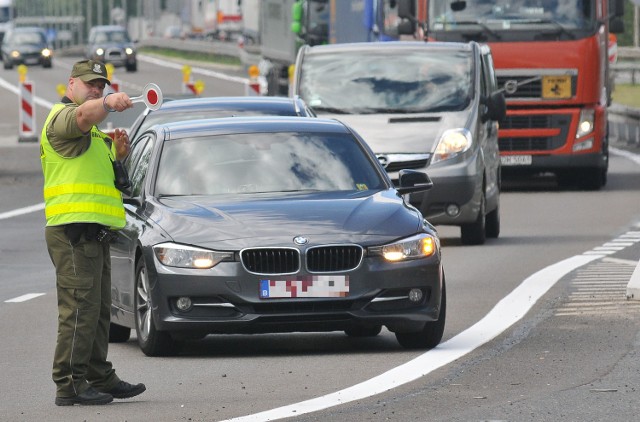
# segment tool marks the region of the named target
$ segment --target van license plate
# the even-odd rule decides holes
[[[523,166],[532,164],[532,155],[508,155],[506,156],[500,156],[501,164],[505,166]]]

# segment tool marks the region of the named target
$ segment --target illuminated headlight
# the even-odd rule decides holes
[[[41,55],[44,57],[50,57],[51,55],[51,50],[50,50],[47,48],[46,48],[41,51]]]
[[[472,144],[472,137],[470,131],[466,129],[452,129],[444,132],[438,143],[431,162],[434,163],[452,158],[464,152],[470,148]]]
[[[14,51],[16,50],[12,51],[11,52],[10,54],[12,58],[16,59],[20,57],[21,55],[19,51]]]
[[[127,55],[132,55],[134,52],[132,48],[127,48],[126,47],[125,52]]]
[[[95,50],[95,54],[98,56],[103,56],[104,54],[104,49],[100,48],[98,48]]]
[[[586,136],[593,132],[594,128],[595,111],[592,109],[586,109],[581,111],[579,119],[578,126],[576,134],[576,139]]]
[[[439,246],[437,239],[430,235],[426,234],[419,234],[403,240],[386,245],[369,248],[369,255],[381,256],[388,261],[402,261],[423,258],[432,256],[437,253]]]
[[[223,252],[172,243],[162,243],[153,247],[155,255],[162,264],[167,266],[184,268],[205,269],[211,268],[223,261],[233,261],[234,256],[233,252]]]

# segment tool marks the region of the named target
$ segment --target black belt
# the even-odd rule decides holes
[[[109,243],[117,239],[118,235],[115,231],[113,231],[102,225],[95,223],[72,223],[65,225],[64,232],[71,242],[74,245],[78,243],[84,234],[85,239],[89,241],[96,240],[102,243]]]

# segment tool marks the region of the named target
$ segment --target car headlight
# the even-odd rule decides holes
[[[104,49],[100,48],[98,48],[95,50],[95,54],[98,56],[100,56],[104,55]]]
[[[10,54],[12,58],[16,59],[20,57],[21,55],[19,51],[14,50],[13,52],[12,50]]]
[[[578,127],[576,133],[576,139],[586,136],[593,132],[594,128],[595,114],[595,110],[591,109],[583,109],[580,114],[579,118]]]
[[[472,144],[472,136],[469,129],[459,128],[445,131],[441,137],[436,147],[431,163],[434,163],[452,158],[464,152],[470,148]]]
[[[205,269],[211,268],[223,261],[233,261],[235,253],[231,252],[217,251],[172,243],[162,243],[153,247],[155,255],[162,264],[167,266],[184,268]]]
[[[46,48],[41,51],[41,55],[44,57],[50,57],[51,55],[51,50],[50,50],[47,48]]]
[[[125,52],[127,55],[132,55],[134,52],[132,48],[127,48],[126,47]]]
[[[426,233],[422,233],[390,244],[368,248],[368,255],[381,256],[386,260],[395,262],[429,257],[434,255],[438,252],[439,246],[439,242],[437,238]]]

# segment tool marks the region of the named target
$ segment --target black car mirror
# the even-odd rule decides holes
[[[485,122],[488,120],[498,121],[499,122],[503,120],[506,115],[506,101],[503,92],[497,91],[499,92],[495,92],[488,97],[483,97],[480,102],[485,105],[487,109],[486,112],[482,116],[482,121]]]
[[[397,188],[398,193],[402,195],[415,192],[425,191],[431,189],[433,185],[432,181],[426,173],[413,170],[408,170],[404,169],[399,171],[399,185]]]

